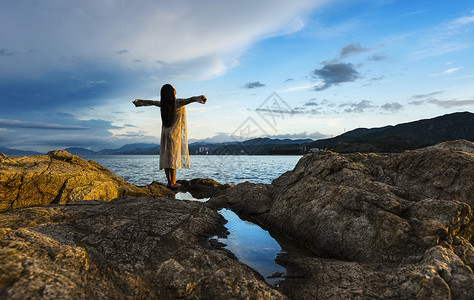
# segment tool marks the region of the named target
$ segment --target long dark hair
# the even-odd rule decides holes
[[[169,84],[165,84],[161,89],[161,103],[160,105],[161,109],[161,113],[162,123],[164,127],[169,127],[173,124],[176,117],[176,113],[175,96],[174,88]]]

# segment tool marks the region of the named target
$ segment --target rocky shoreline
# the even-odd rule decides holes
[[[205,203],[172,199],[175,194],[156,182],[144,187],[137,187],[127,183],[93,161],[87,162],[64,151],[54,151],[42,156],[16,158],[0,157],[0,270],[0,298],[16,299],[97,298],[172,299],[411,299],[472,299],[474,292],[474,250],[472,243],[474,224],[472,209],[474,204],[474,144],[466,141],[454,141],[414,151],[384,156],[369,154],[341,154],[330,152],[308,154],[301,158],[294,170],[287,172],[269,184],[242,183],[235,186],[222,185],[210,179],[198,179],[183,183],[183,187],[197,198],[211,198]],[[314,252],[314,257],[281,252],[276,261],[287,269],[284,280],[276,287],[269,286],[258,273],[238,261],[231,253],[210,241],[210,237],[227,235],[222,216],[216,212],[220,208],[227,208],[244,217],[282,234]]]

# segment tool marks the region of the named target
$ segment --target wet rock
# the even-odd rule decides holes
[[[0,299],[172,299],[184,297],[188,299],[285,299],[280,293],[270,287],[259,274],[239,262],[225,250],[213,248],[208,242],[209,238],[216,235],[221,236],[226,235],[223,218],[215,211],[205,207],[202,203],[169,199],[125,197],[108,202],[100,201],[86,201],[72,202],[67,205],[52,205],[7,211],[0,215]]]
[[[199,199],[208,198],[219,195],[223,191],[233,186],[228,184],[222,184],[212,179],[208,178],[197,178],[189,181],[185,180],[177,180],[178,183],[182,184],[180,191],[184,192],[188,192],[195,198]]]
[[[47,155],[13,158],[7,157],[0,160],[0,212],[7,210],[54,203],[64,204],[70,202],[86,200],[103,200],[108,201],[117,197],[130,196],[156,197],[173,195],[173,193],[164,187],[156,185],[149,187],[137,187],[126,182],[92,160],[88,162],[65,151],[50,151]]]
[[[305,155],[292,171],[285,173],[268,185],[246,183],[240,184],[209,200],[208,205],[229,208],[243,216],[292,238],[319,255],[320,258],[299,258],[288,255],[280,257],[280,261],[289,267],[287,278],[281,285],[282,290],[291,298],[325,299],[360,298],[448,299],[450,295],[459,299],[467,299],[465,295],[474,295],[474,276],[472,272],[473,247],[470,241],[474,232],[474,223],[472,211],[474,204],[474,154],[464,151],[474,146],[471,142],[461,141],[457,144],[453,143],[393,155],[355,154],[342,155],[334,152],[322,152]]]

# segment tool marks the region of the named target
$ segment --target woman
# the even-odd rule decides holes
[[[204,95],[183,99],[176,99],[176,90],[169,84],[165,84],[161,89],[161,101],[136,99],[132,102],[136,107],[143,106],[159,106],[161,109],[162,127],[160,149],[160,170],[164,168],[168,183],[168,187],[175,189],[181,187],[180,183],[176,183],[176,168],[190,168],[189,159],[189,155],[187,139],[187,129],[185,105],[189,104],[193,102],[206,103],[207,99]]]

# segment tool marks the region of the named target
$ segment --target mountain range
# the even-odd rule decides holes
[[[463,139],[474,141],[474,114],[469,112],[458,112],[433,118],[395,125],[376,128],[359,128],[332,138],[316,140],[306,139],[293,140],[287,139],[256,138],[242,141],[236,139],[220,139],[226,142],[214,143],[207,139],[189,143],[189,154],[202,154],[225,155],[250,154],[256,155],[269,154],[302,154],[312,151],[326,149],[341,153],[358,152],[399,152],[423,147],[450,140]],[[74,147],[63,149],[72,154],[79,155],[154,155],[159,154],[159,145],[152,143],[136,143],[125,145],[117,149],[103,149],[99,151],[95,151],[80,147]],[[31,151],[26,151],[0,147],[0,152],[10,156],[16,156],[37,155],[42,153]]]
[[[412,122],[395,125],[369,129],[361,128],[350,131],[333,138],[318,140],[307,144],[307,148],[329,149],[339,153],[360,152],[398,152],[406,150],[410,150],[424,147],[447,141],[461,139],[474,141],[474,114],[469,112],[458,112],[437,117],[430,119],[425,119]]]

